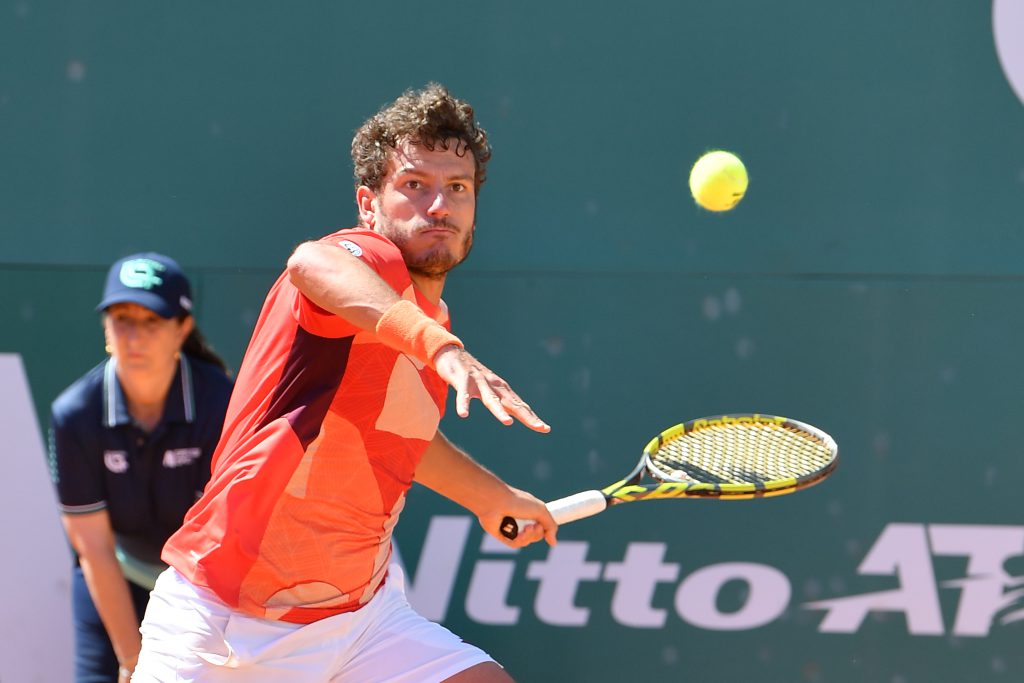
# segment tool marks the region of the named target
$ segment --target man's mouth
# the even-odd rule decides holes
[[[457,234],[457,230],[452,226],[445,224],[435,225],[428,226],[419,230],[418,234],[428,235],[435,234],[441,234],[446,235],[453,234]]]

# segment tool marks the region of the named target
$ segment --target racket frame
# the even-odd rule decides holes
[[[609,499],[609,505],[645,499],[702,498],[745,499],[783,495],[814,485],[830,475],[838,463],[838,447],[833,438],[822,430],[798,420],[760,413],[740,413],[701,418],[678,424],[658,434],[645,447],[639,463],[629,476],[601,490]],[[755,483],[707,483],[687,481],[671,476],[656,464],[656,454],[663,445],[684,435],[705,429],[731,424],[759,424],[786,428],[809,435],[819,441],[831,454],[831,459],[821,468],[802,476]],[[647,484],[641,483],[646,474],[655,482]]]
[[[600,513],[610,506],[642,500],[675,499],[681,498],[738,500],[785,495],[817,484],[830,475],[838,465],[838,445],[826,432],[806,423],[788,418],[760,413],[733,413],[701,418],[678,424],[663,431],[648,442],[634,470],[623,479],[600,490],[583,491],[546,504],[558,524],[563,524]],[[672,476],[656,465],[656,453],[664,444],[685,434],[730,423],[759,424],[786,428],[804,433],[819,441],[831,456],[824,466],[805,475],[757,483],[707,483],[687,481]],[[501,534],[510,539],[516,538],[519,530],[534,521],[505,517],[500,528]],[[651,477],[652,483],[643,483],[645,476]]]

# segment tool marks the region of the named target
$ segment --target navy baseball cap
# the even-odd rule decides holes
[[[190,284],[176,261],[164,255],[152,252],[147,252],[127,256],[114,263],[107,276],[103,297],[96,310],[101,311],[116,303],[134,303],[148,308],[163,318],[174,318],[184,314],[191,314],[192,298]]]

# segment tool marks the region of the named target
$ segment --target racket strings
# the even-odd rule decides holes
[[[672,480],[710,484],[764,484],[774,481],[805,478],[814,475],[830,464],[834,458],[833,448],[819,437],[787,425],[758,423],[731,423],[724,425],[714,425],[687,432],[668,439],[649,455],[650,465],[660,477]]]

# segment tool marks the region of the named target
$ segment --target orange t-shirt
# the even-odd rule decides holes
[[[303,624],[361,607],[372,597],[384,580],[391,552],[391,536],[421,456],[436,432],[444,409],[447,386],[431,368],[378,342],[372,332],[363,331],[312,303],[282,274],[269,293],[239,371],[205,492],[164,547],[162,558],[194,584],[209,589],[230,606],[259,617]],[[404,298],[414,302],[436,320],[449,328],[446,305],[434,306],[415,290],[397,246],[366,228],[339,231],[320,240],[347,249],[370,266]]]

